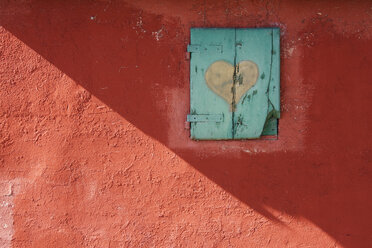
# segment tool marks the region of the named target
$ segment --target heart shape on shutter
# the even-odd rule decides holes
[[[210,65],[205,74],[205,78],[207,86],[216,94],[223,98],[231,107],[233,103],[233,91],[234,69],[233,65],[225,61],[219,60]],[[235,86],[235,104],[237,104],[241,98],[248,90],[254,86],[257,81],[259,72],[258,67],[254,62],[246,60],[247,61],[242,61],[238,64],[236,69]]]

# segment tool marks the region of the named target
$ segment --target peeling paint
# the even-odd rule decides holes
[[[152,36],[154,37],[156,41],[160,41],[160,40],[163,36],[164,27],[162,25],[161,29],[157,30],[159,31],[152,32]]]

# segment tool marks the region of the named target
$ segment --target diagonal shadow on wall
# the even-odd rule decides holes
[[[185,58],[185,50],[189,34],[189,28],[193,25],[202,25],[203,21],[183,23],[179,18],[151,14],[125,4],[116,3],[107,8],[105,3],[86,4],[40,3],[20,6],[2,2],[0,16],[0,24],[6,29],[139,129],[168,147],[211,180],[257,211],[273,220],[280,221],[266,210],[266,206],[294,216],[303,216],[317,225],[345,247],[367,247],[372,245],[370,221],[371,217],[372,202],[369,198],[372,184],[370,179],[372,155],[369,129],[372,121],[368,111],[371,104],[371,91],[369,71],[371,64],[371,42],[361,40],[356,37],[344,37],[337,35],[327,23],[310,24],[303,30],[315,30],[316,43],[303,45],[303,56],[300,65],[305,83],[316,91],[312,98],[305,134],[294,133],[291,137],[279,137],[283,140],[297,139],[300,134],[304,137],[304,146],[301,150],[285,151],[285,143],[281,143],[281,148],[273,152],[252,154],[231,147],[247,146],[242,142],[198,142],[190,141],[184,125],[185,116],[188,111],[188,62]],[[291,123],[290,114],[283,113],[283,123]],[[288,96],[285,79],[283,81],[283,100]],[[261,141],[260,146],[271,146],[275,141]],[[181,102],[181,106],[172,106],[176,101]],[[229,25],[238,25],[232,21]],[[284,71],[286,63],[284,59],[283,65]],[[158,30],[151,33],[147,30]]]

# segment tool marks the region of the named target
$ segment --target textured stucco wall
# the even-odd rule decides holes
[[[217,0],[163,1],[150,0],[126,1],[0,1],[0,247],[367,247],[372,247],[372,133],[372,117],[370,110],[372,103],[372,1],[269,1]],[[279,128],[279,141],[196,142],[189,140],[184,121],[189,109],[189,62],[184,58],[190,27],[281,27],[281,67],[282,117]]]

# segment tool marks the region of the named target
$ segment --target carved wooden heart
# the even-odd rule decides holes
[[[237,104],[242,96],[253,86],[254,86],[258,78],[258,66],[254,62],[250,61],[242,61],[238,64],[236,69],[235,86],[235,103],[233,100],[233,94],[234,66],[229,63],[225,61],[219,60],[210,65],[205,74],[205,78],[207,86],[215,93],[221,97],[231,106],[233,111],[234,111],[233,105]]]

